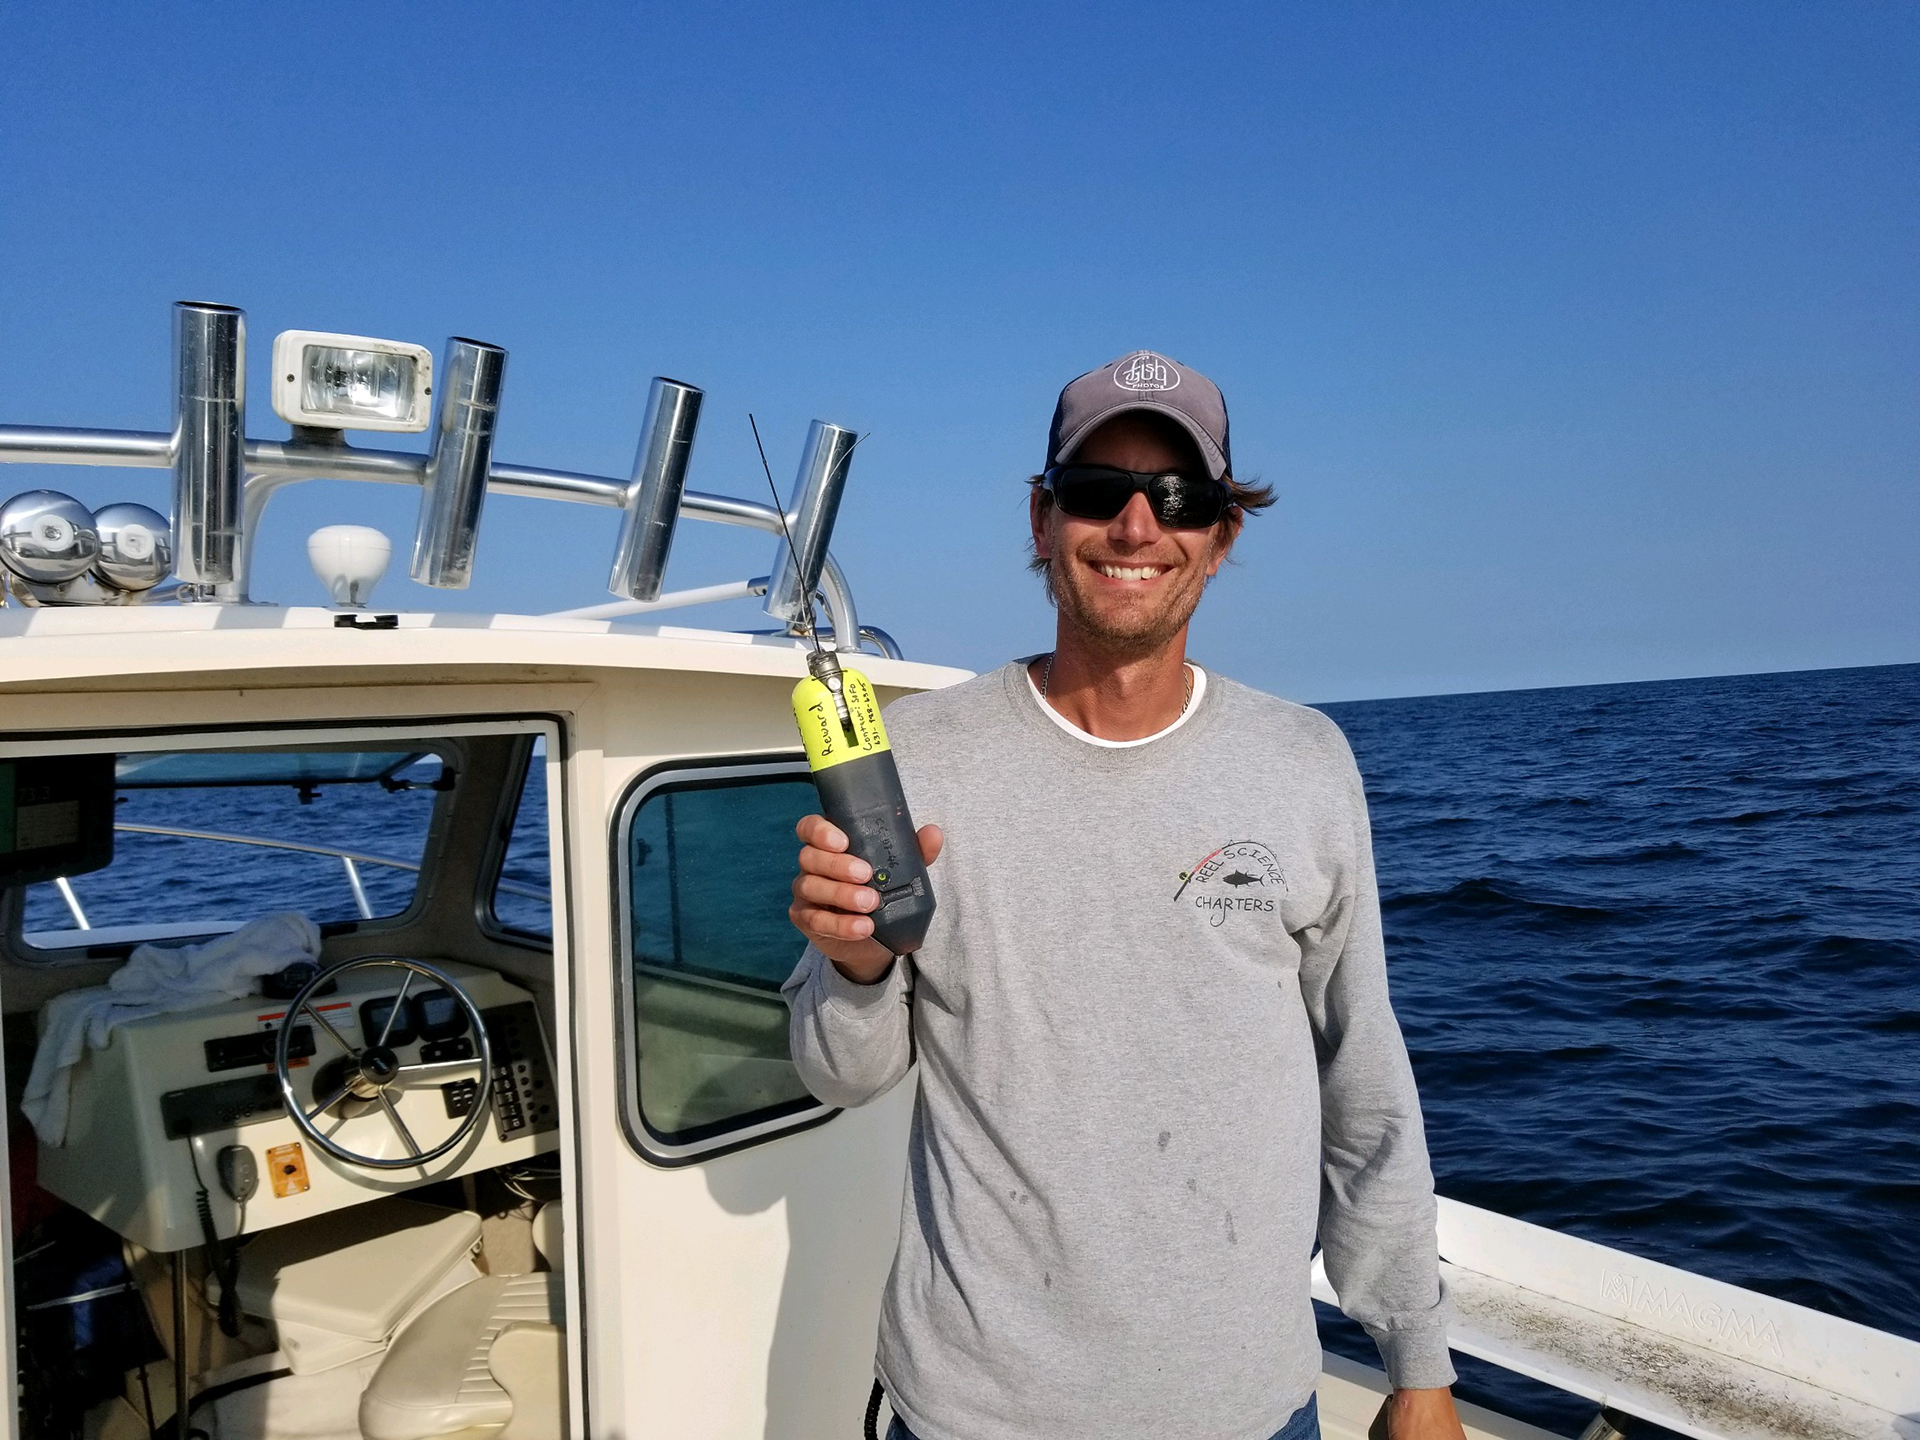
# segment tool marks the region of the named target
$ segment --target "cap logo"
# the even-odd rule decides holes
[[[1114,383],[1120,388],[1137,392],[1168,391],[1178,387],[1181,378],[1171,362],[1152,352],[1141,351],[1115,366]]]

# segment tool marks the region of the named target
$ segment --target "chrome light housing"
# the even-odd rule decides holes
[[[277,414],[290,424],[319,428],[411,432],[424,431],[429,425],[432,389],[432,355],[426,348],[411,343],[326,332],[291,330],[276,336],[273,353],[273,405]]]
[[[168,519],[145,505],[123,502],[103,506],[94,517],[100,544],[99,556],[93,567],[96,574],[114,587],[127,591],[146,591],[165,580],[173,569],[171,530]]]
[[[92,567],[101,554],[101,542],[92,512],[72,497],[50,490],[36,490],[17,495],[0,507],[0,564],[25,581],[55,585],[78,578]]]

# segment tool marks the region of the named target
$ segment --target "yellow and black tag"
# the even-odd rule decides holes
[[[860,671],[842,668],[843,692],[853,724],[851,735],[840,720],[832,692],[823,682],[810,676],[796,684],[792,699],[794,713],[807,753],[810,769],[817,771],[890,749],[880,712],[880,708],[870,682]]]

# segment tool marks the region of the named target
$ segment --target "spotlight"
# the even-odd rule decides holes
[[[23,580],[43,584],[60,584],[77,578],[93,566],[101,553],[101,541],[93,514],[76,499],[56,491],[38,490],[19,494],[0,507],[0,563]]]

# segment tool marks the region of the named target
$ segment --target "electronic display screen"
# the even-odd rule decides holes
[[[382,1032],[394,1010],[397,997],[381,997],[364,1002],[360,1008],[361,1027],[364,1043],[371,1045],[380,1043]],[[411,1044],[417,1037],[412,1006],[403,1006],[398,1015],[394,1017],[391,1029],[387,1031],[385,1043],[389,1049]]]
[[[466,1014],[453,995],[445,989],[434,989],[414,997],[413,1004],[420,1037],[427,1040],[442,1040],[456,1037],[464,1033],[468,1027]]]
[[[115,755],[101,755],[55,756],[0,760],[0,885],[20,885],[91,872],[112,863]]]

